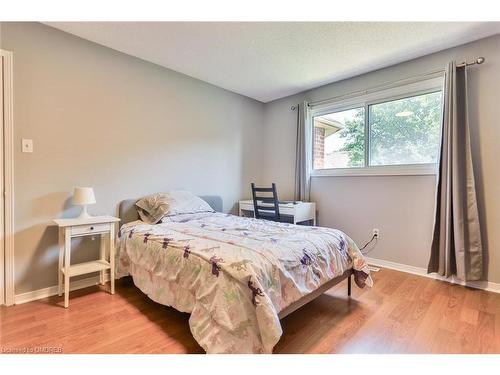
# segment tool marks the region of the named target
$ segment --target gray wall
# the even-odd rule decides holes
[[[500,105],[500,34],[488,38],[350,79],[331,84],[306,92],[269,103],[265,107],[265,156],[264,183],[277,182],[282,198],[289,198],[293,195],[296,112],[290,110],[290,106],[303,100],[314,101],[372,87],[385,82],[400,79],[441,68],[451,59],[461,61],[481,56],[486,57],[486,64],[470,68],[470,114],[474,162],[482,223],[483,238],[487,257],[487,276],[489,281],[500,283],[500,232],[497,227],[500,220],[500,201],[499,197],[500,171],[497,154],[500,141],[499,111]],[[316,177],[312,179],[312,199],[318,203],[319,225],[344,229],[359,245],[371,238],[372,228],[381,229],[381,237],[377,247],[369,256],[385,260],[423,268],[427,267],[431,238],[434,204],[435,176],[378,176],[374,177]]]
[[[75,185],[94,186],[98,204],[88,207],[91,214],[116,214],[119,200],[171,189],[188,189],[198,194],[220,194],[223,198],[225,211],[233,210],[236,201],[246,194],[251,181],[259,181],[261,168],[260,136],[263,122],[263,104],[175,72],[95,44],[38,23],[3,23],[1,47],[14,52],[15,231],[15,259],[16,295],[57,284],[57,243],[56,229],[48,225],[53,218],[78,215],[79,209],[71,206],[69,198]],[[88,239],[75,247],[73,258],[76,263],[97,256],[97,240]],[[33,138],[34,154],[20,153],[21,138]]]

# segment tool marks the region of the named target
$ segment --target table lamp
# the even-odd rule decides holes
[[[75,187],[72,201],[74,205],[81,205],[82,209],[81,213],[78,219],[87,219],[91,217],[87,211],[87,205],[96,203],[94,192],[92,187]]]

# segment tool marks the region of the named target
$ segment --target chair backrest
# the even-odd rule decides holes
[[[272,188],[260,188],[256,187],[254,183],[251,183],[252,192],[254,208],[255,218],[259,219],[263,219],[275,221],[280,221],[281,219],[279,209],[277,192],[275,183],[272,183]],[[272,196],[266,196],[258,195],[258,193],[263,193],[272,194]]]

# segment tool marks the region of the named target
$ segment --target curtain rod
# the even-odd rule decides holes
[[[354,97],[372,92],[373,91],[377,91],[383,88],[396,87],[405,83],[405,82],[413,80],[417,78],[422,78],[444,72],[444,69],[440,69],[399,80],[385,83],[365,90],[361,90],[318,101],[314,102],[308,103],[308,106],[321,104],[327,102],[345,97]],[[469,62],[465,61],[457,65],[457,67],[471,66],[477,64],[479,65],[485,62],[485,57],[478,57],[473,61]],[[298,106],[295,105],[291,106],[291,110],[295,110]]]

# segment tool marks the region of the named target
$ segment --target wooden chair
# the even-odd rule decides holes
[[[279,209],[277,192],[275,183],[272,183],[272,188],[260,188],[256,187],[254,183],[251,183],[252,192],[255,218],[268,220],[280,222],[281,220]],[[272,193],[272,196],[258,196],[257,193]]]

